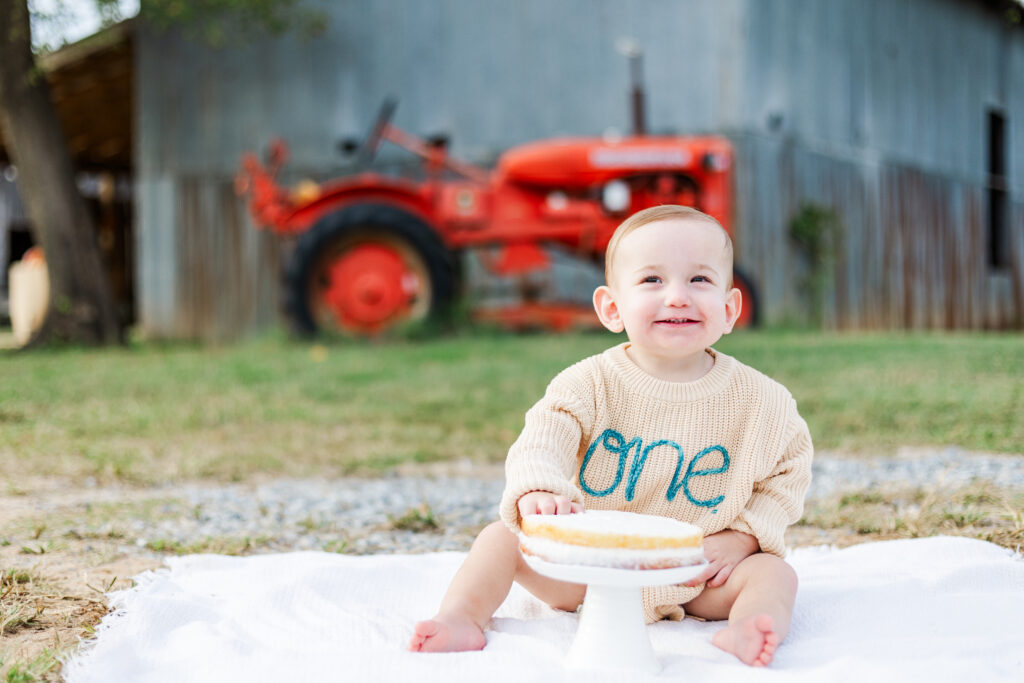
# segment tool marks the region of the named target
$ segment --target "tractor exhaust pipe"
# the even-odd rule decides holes
[[[645,95],[642,80],[642,53],[630,58],[631,83],[632,81],[631,96],[632,110],[634,133],[637,136],[644,136],[647,132],[646,124],[645,101]]]
[[[634,133],[635,136],[643,136],[647,134],[645,103],[645,94],[643,86],[642,64],[643,56],[642,48],[631,38],[623,38],[618,41],[617,47],[618,51],[629,59],[631,91],[631,109]]]

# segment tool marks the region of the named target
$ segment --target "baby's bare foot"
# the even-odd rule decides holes
[[[434,619],[418,622],[414,628],[414,633],[410,641],[408,650],[416,652],[454,652],[484,649],[486,638],[477,624],[467,617],[447,615],[438,615]]]
[[[780,640],[778,634],[773,630],[774,626],[772,618],[765,614],[744,619],[717,632],[712,639],[713,644],[722,649],[733,654],[746,664],[753,666],[766,666],[771,662]]]

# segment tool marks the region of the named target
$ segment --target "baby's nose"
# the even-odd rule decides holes
[[[671,306],[681,306],[687,304],[689,301],[689,294],[688,289],[684,286],[670,286],[665,288],[665,304]]]

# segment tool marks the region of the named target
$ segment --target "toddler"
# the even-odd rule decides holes
[[[740,291],[732,287],[732,245],[729,236],[714,218],[686,206],[659,206],[636,213],[616,229],[606,252],[606,284],[594,291],[594,306],[603,325],[615,333],[626,331],[627,341],[567,368],[551,382],[544,397],[527,413],[525,427],[508,454],[500,520],[481,531],[432,619],[417,623],[408,648],[414,651],[458,651],[484,648],[486,626],[515,581],[555,609],[575,610],[584,598],[585,586],[556,581],[533,572],[520,555],[516,534],[522,514],[574,514],[585,510],[613,509],[672,517],[702,527],[707,568],[687,584],[644,589],[644,609],[648,622],[692,616],[729,623],[713,636],[713,643],[751,666],[767,666],[788,631],[797,587],[796,573],[783,560],[785,527],[799,519],[809,482],[813,449],[808,430],[789,391],[766,376],[710,347],[734,327],[742,306]]]

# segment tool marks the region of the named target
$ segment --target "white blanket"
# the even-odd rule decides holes
[[[481,683],[545,681],[622,681],[622,673],[564,671],[561,660],[575,633],[577,616],[552,610],[516,586],[495,617],[483,652],[417,655],[404,651],[415,621],[431,616],[464,555],[460,553],[389,556],[346,556],[323,553],[292,553],[241,558],[203,555],[168,559],[169,568],[141,575],[135,588],[111,595],[116,611],[103,620],[94,642],[68,661],[64,672],[69,683],[221,681],[470,681]],[[628,676],[629,680],[749,681],[979,681],[1024,681],[1024,561],[1003,548],[976,540],[942,537],[866,544],[843,549],[796,549],[789,557],[801,580],[791,632],[768,669],[749,669],[710,643],[721,622],[661,622],[647,628],[663,670],[658,677]]]

